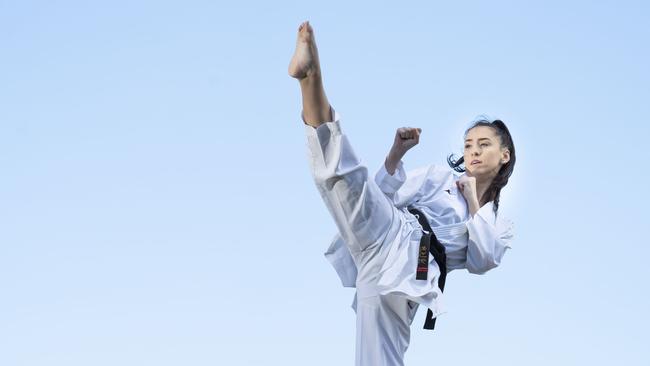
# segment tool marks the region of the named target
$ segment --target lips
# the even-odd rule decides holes
[[[476,163],[481,163],[481,161],[477,160],[473,160],[471,163],[471,165],[478,164]]]

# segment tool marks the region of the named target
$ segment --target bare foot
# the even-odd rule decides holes
[[[288,72],[290,76],[300,80],[306,77],[319,73],[320,69],[318,57],[318,53],[312,28],[307,20],[300,25],[298,32],[295,51],[293,55],[288,68]]]

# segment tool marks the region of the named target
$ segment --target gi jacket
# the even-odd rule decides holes
[[[460,179],[450,167],[432,164],[407,172],[405,171],[401,160],[394,174],[390,175],[383,164],[375,176],[375,182],[396,207],[410,215],[406,207],[413,206],[424,213],[438,239],[445,247],[447,255],[447,271],[465,268],[471,273],[483,274],[499,265],[507,249],[511,249],[511,243],[514,236],[514,225],[512,221],[494,213],[492,201],[482,206],[472,218],[469,212],[466,201],[456,186],[456,181]],[[344,287],[356,287],[357,267],[347,247],[338,233],[333,239],[325,255],[338,274]]]

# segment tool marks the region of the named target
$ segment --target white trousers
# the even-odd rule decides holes
[[[357,301],[355,365],[361,365],[400,366],[404,365],[404,355],[408,348],[410,340],[410,326],[417,309],[417,303],[409,301],[404,297],[393,294],[378,295],[362,298]]]
[[[372,291],[387,255],[404,241],[403,212],[397,209],[379,188],[373,179],[369,178],[367,169],[356,156],[346,136],[341,132],[338,114],[334,113],[335,121],[324,123],[316,129],[306,125],[310,166],[318,190],[337,225],[339,232],[355,260],[358,272],[356,284],[357,289],[356,318],[356,366],[401,366],[410,341],[410,325],[419,305],[398,294],[381,295]],[[411,271],[415,274],[415,264]]]

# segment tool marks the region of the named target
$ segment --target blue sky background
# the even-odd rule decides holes
[[[449,275],[445,292],[449,312],[440,317],[434,332],[421,329],[426,311],[420,308],[413,325],[406,365],[612,365],[646,365],[648,361],[648,214],[648,102],[650,98],[650,7],[646,1],[359,2],[162,1],[0,1],[0,365],[353,365],[355,315],[350,307],[354,291],[343,287],[322,254],[337,230],[309,175],[298,83],[286,75],[298,25],[308,18],[315,29],[327,92],[355,149],[373,173],[381,165],[398,126],[422,127],[421,143],[404,159],[407,169],[430,163],[444,164],[447,154],[461,152],[463,131],[479,113],[503,119],[511,129],[517,150],[517,166],[501,200],[501,212],[516,222],[516,240],[499,267],[481,276],[455,270]]]

